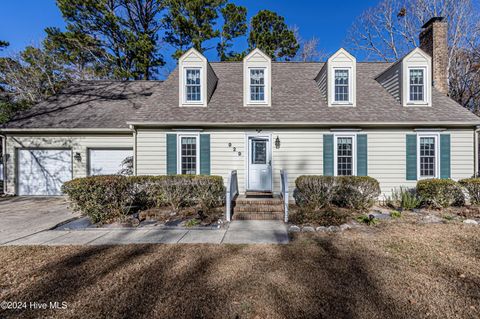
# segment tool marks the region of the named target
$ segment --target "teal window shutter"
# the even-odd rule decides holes
[[[415,134],[407,134],[406,137],[406,180],[417,180],[417,135]]]
[[[177,173],[177,135],[175,134],[167,134],[166,136],[167,152],[167,174],[170,175],[176,175]]]
[[[200,134],[200,174],[203,175],[210,175],[210,169],[211,163],[210,156],[210,134]]]
[[[357,137],[357,175],[360,176],[368,176],[368,167],[367,140],[367,135],[365,134],[358,134]]]
[[[324,134],[323,137],[323,175],[326,176],[333,176],[334,174],[334,138],[333,134]]]
[[[447,179],[451,177],[451,149],[450,134],[441,134],[440,137],[440,178],[445,179]]]

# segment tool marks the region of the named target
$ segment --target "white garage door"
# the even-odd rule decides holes
[[[91,149],[89,152],[89,175],[106,175],[125,174],[131,166],[123,162],[128,158],[133,156],[133,151],[124,149],[119,150]]]
[[[18,195],[61,195],[61,187],[63,183],[72,179],[72,161],[71,150],[33,149],[20,149],[18,152]]]

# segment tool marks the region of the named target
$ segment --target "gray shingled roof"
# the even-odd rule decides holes
[[[479,118],[449,98],[442,95],[434,89],[432,107],[403,107],[374,79],[392,64],[386,63],[357,63],[357,107],[328,107],[314,79],[322,67],[324,63],[288,63],[276,62],[272,63],[272,107],[243,107],[242,63],[238,62],[210,63],[219,80],[216,89],[207,107],[179,107],[178,94],[178,69],[174,70],[165,82],[96,82],[84,83],[32,108],[29,112],[19,115],[6,126],[10,128],[127,128],[127,122],[137,123],[142,122],[165,124],[177,123],[201,123],[205,124],[252,123],[266,124],[281,123],[329,123],[333,125],[341,123],[431,123],[480,123]]]

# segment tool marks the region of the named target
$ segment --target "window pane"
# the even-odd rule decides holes
[[[196,174],[197,160],[197,156],[196,137],[181,137],[181,174]]]
[[[349,176],[353,175],[353,137],[337,137],[337,175],[342,176]]]
[[[264,92],[265,85],[265,81],[264,70],[262,69],[251,69],[250,72],[250,100],[253,101],[264,101],[265,97]]]
[[[335,70],[335,101],[342,102],[348,102],[349,100],[349,74],[348,70]]]
[[[200,70],[198,69],[187,69],[186,72],[186,100],[189,101],[201,101],[201,89]]]
[[[413,101],[424,101],[424,70],[422,69],[411,69],[410,72],[410,100]]]
[[[263,140],[253,140],[252,143],[252,164],[266,164],[267,156],[267,141]]]
[[[435,177],[436,166],[435,145],[435,137],[421,137],[420,140],[420,177]]]

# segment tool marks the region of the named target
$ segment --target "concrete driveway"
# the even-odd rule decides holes
[[[65,197],[12,197],[8,198],[0,198],[0,245],[30,235],[46,230],[50,229],[61,223],[78,216],[78,214],[73,213],[68,209]]]

